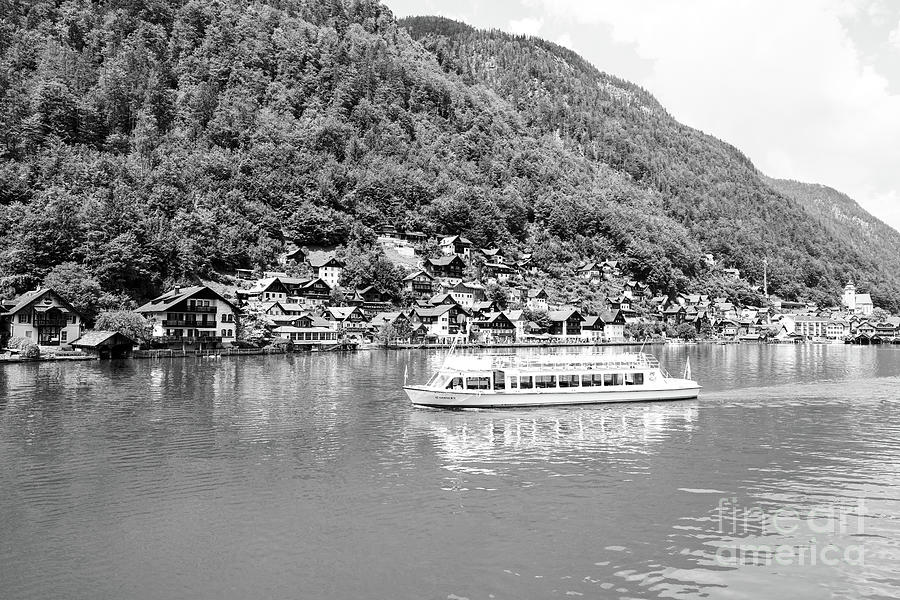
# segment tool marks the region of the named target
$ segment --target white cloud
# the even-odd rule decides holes
[[[508,31],[514,34],[527,35],[537,35],[543,26],[544,22],[543,18],[525,17],[524,18],[511,20],[508,25]]]
[[[648,88],[677,119],[733,143],[748,154],[761,170],[773,176],[823,183],[848,193],[874,214],[900,229],[900,170],[900,96],[891,93],[886,79],[866,64],[840,20],[858,7],[842,0],[734,0],[726,3],[719,0],[637,0],[630,2],[581,2],[574,0],[542,0],[549,15],[586,25],[605,25],[617,42],[629,45],[651,65],[649,74],[635,82]]]
[[[573,49],[573,42],[570,33],[563,33],[556,39],[556,43],[561,46],[571,49]]]

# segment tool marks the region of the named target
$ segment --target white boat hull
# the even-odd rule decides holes
[[[485,408],[588,404],[662,401],[696,399],[699,394],[700,387],[695,381],[669,378],[662,385],[652,386],[622,386],[531,390],[521,391],[440,390],[422,386],[408,386],[403,388],[414,405],[443,408]]]

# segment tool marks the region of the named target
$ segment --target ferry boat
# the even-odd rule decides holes
[[[672,378],[653,355],[638,352],[612,355],[594,354],[559,354],[516,356],[487,355],[483,356],[449,356],[425,385],[403,386],[413,405],[444,408],[480,408],[515,407],[696,399],[701,386],[691,378],[689,361],[682,378]]]

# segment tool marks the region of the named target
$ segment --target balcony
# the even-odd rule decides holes
[[[201,329],[215,329],[218,325],[216,321],[205,321],[183,320],[163,320],[162,323],[163,327],[183,327]]]
[[[197,336],[193,337],[183,336],[155,336],[152,341],[155,343],[174,344],[184,344],[186,345],[199,344],[221,343],[223,338],[220,336]]]
[[[172,312],[198,313],[210,313],[215,314],[217,311],[217,307],[213,306],[207,307],[201,306],[189,305],[184,308],[180,308]]]
[[[37,328],[50,327],[60,327],[58,328],[66,327],[69,323],[65,316],[61,316],[57,317],[42,318],[34,317],[32,325]]]

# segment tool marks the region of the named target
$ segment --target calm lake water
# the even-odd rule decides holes
[[[687,355],[704,390],[698,401],[583,407],[448,412],[412,408],[400,389],[407,364],[411,381],[425,381],[443,355],[416,351],[145,361],[0,365],[0,599],[348,598],[553,598],[557,597],[890,598],[900,596],[900,348],[832,346],[713,346],[654,349],[672,373],[681,372]]]

